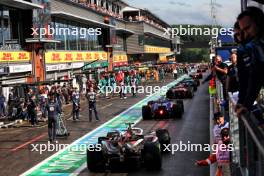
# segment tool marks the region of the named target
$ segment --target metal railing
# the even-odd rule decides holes
[[[232,144],[233,142],[234,149],[231,154],[231,160],[230,164],[231,164],[232,171],[231,176],[264,176],[264,129],[260,126],[259,122],[253,112],[242,113],[241,117],[238,118],[235,110],[236,102],[238,94],[229,93],[229,111],[228,113],[230,121],[229,120],[230,128],[230,133]],[[217,92],[215,98],[221,101],[223,100],[223,87],[219,81],[216,82]],[[263,103],[264,99],[264,90],[262,90],[258,99],[258,102]]]

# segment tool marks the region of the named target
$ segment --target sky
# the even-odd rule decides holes
[[[170,24],[212,24],[211,11],[210,4],[211,0],[123,0],[130,5],[136,7],[142,8],[146,8],[158,16],[165,21]],[[216,16],[217,24],[221,25],[225,27],[232,27],[238,14],[240,13],[241,6],[240,5],[240,0],[216,0],[215,6],[216,12]]]

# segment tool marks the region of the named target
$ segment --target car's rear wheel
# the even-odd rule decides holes
[[[106,168],[105,169],[106,165],[105,167],[105,162],[102,151],[95,151],[87,150],[87,166],[89,170],[89,171],[94,172],[104,172]]]
[[[142,109],[142,116],[143,120],[148,120],[152,118],[152,116],[151,107],[147,106],[143,106]]]
[[[169,145],[171,143],[171,139],[169,133],[167,129],[157,129],[156,132],[156,136],[157,136],[161,147],[161,151],[163,152],[165,148],[165,146]]]
[[[191,89],[188,93],[188,98],[192,99],[194,95],[194,93]]]
[[[172,108],[172,118],[182,118],[182,114],[183,114],[181,107],[177,106],[179,105],[174,104]]]
[[[182,113],[185,111],[184,108],[184,104],[183,100],[177,100],[176,103],[181,107]]]
[[[171,89],[167,91],[166,96],[168,99],[174,99],[175,95],[174,97],[174,93]]]
[[[162,166],[162,160],[160,148],[159,144],[160,145],[158,141],[155,142],[146,142],[144,145],[144,150],[143,154],[144,166],[149,170],[160,170]]]

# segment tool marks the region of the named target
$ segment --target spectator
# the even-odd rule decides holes
[[[5,97],[2,93],[1,91],[0,93],[0,117],[5,116],[5,106],[6,98]]]
[[[137,96],[136,95],[136,94],[137,80],[135,76],[132,76],[131,81],[131,86],[133,97]]]
[[[220,113],[218,112],[214,114],[214,120],[215,124],[213,128],[214,143],[217,144],[221,139],[221,130],[225,128],[229,128],[229,123],[226,121],[225,120],[224,116]]]
[[[208,158],[204,160],[196,161],[196,165],[199,166],[207,166],[217,162],[217,170],[215,175],[218,176],[229,176],[231,175],[230,166],[230,149],[231,151],[229,144],[230,143],[229,130],[228,128],[225,128],[221,130],[221,140],[218,142],[217,147],[213,154],[211,154]]]
[[[176,68],[176,66],[173,71],[173,75],[174,79],[177,79],[177,76],[178,72]]]
[[[232,64],[228,67],[227,80],[227,92],[231,92],[233,93],[238,91],[238,84],[237,67],[237,57],[236,53],[233,53],[231,56],[230,61],[231,59]]]
[[[86,95],[87,100],[88,100],[89,116],[89,122],[93,121],[92,120],[92,111],[94,111],[95,117],[97,122],[98,121],[99,121],[98,115],[96,107],[96,93],[95,93],[93,88],[91,87],[89,92]]]
[[[223,63],[222,60],[221,56],[217,55],[219,56],[216,56],[215,61],[215,65],[213,67],[213,71],[215,72],[216,76],[221,82],[223,86],[223,97],[225,101],[227,97],[226,90],[226,80],[227,76],[228,68],[227,64]]]
[[[79,120],[80,103],[80,95],[78,90],[77,92],[77,88],[74,88],[74,91],[72,95],[72,100],[73,106],[72,110],[73,118],[74,121]]]
[[[238,17],[239,26],[243,34],[244,40],[248,43],[244,47],[244,51],[250,58],[249,71],[249,75],[247,84],[247,88],[243,88],[245,92],[245,96],[239,96],[239,100],[238,102],[248,109],[252,109],[251,108],[259,93],[261,88],[264,84],[264,76],[263,78],[264,70],[264,25],[263,23],[264,15],[261,9],[254,7],[248,7],[246,11],[242,12]]]
[[[40,97],[40,107],[42,115],[42,118],[46,118],[46,105],[47,99],[47,97],[48,99],[47,94],[45,94],[44,90],[43,90]]]
[[[33,94],[32,94],[29,100],[28,107],[27,105],[28,116],[31,122],[32,127],[33,126],[37,125],[38,121],[37,123],[37,115],[36,110],[37,106],[36,101],[36,96]]]
[[[62,87],[62,94],[64,97],[65,103],[68,104],[69,104],[69,98],[68,91],[65,83]]]

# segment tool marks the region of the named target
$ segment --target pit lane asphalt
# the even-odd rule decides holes
[[[0,175],[18,175],[29,169],[55,152],[45,152],[40,155],[38,152],[31,152],[32,148],[31,144],[47,144],[47,127],[41,128],[31,128],[7,129],[0,130],[0,157],[1,161],[0,166]],[[207,93],[207,86],[203,86],[200,87],[193,100],[185,100],[185,107],[186,111],[183,118],[175,121],[171,120],[167,121],[143,121],[138,124],[138,126],[143,128],[147,134],[147,132],[160,126],[164,126],[168,128],[172,137],[172,143],[176,143],[180,140],[186,141],[188,140],[194,143],[209,143],[209,126],[208,122],[209,110],[209,101]],[[99,116],[102,117],[100,122],[95,122],[89,123],[87,115],[88,113],[87,107],[82,107],[81,118],[80,122],[67,121],[67,125],[71,135],[66,139],[58,139],[59,143],[68,144],[92,130],[96,127],[105,122],[145,97],[145,95],[141,95],[136,98],[129,98],[126,100],[121,100],[117,98],[113,99],[100,101],[98,104]],[[178,153],[172,156],[168,155],[163,157],[163,169],[161,172],[153,173],[146,172],[144,169],[130,174],[124,173],[121,174],[117,173],[111,175],[178,175],[208,175],[209,171],[208,168],[196,168],[193,164],[196,159],[205,158],[208,153],[200,152],[184,152],[182,153]],[[86,169],[79,175],[108,175],[110,174],[93,174]],[[168,80],[162,85],[164,85],[173,80]],[[154,85],[161,85],[161,83],[157,83]]]
[[[188,140],[192,144],[210,144],[209,137],[209,104],[208,85],[206,84],[200,86],[193,99],[184,100],[185,111],[184,115],[182,119],[172,120],[163,120],[159,121],[155,120],[146,121],[142,121],[136,126],[142,128],[146,134],[149,132],[158,128],[165,128],[169,130],[171,137],[171,144],[179,144],[181,140],[184,144],[188,144]],[[109,173],[101,174],[89,173],[88,169],[86,169],[79,175],[84,176],[209,176],[209,167],[198,167],[194,165],[195,161],[201,159],[206,159],[210,152],[204,152],[196,151],[191,152],[185,151],[187,152],[176,152],[174,155],[170,154],[164,154],[162,159],[163,159],[162,171],[152,172],[147,171],[143,168],[134,172],[126,173]]]

